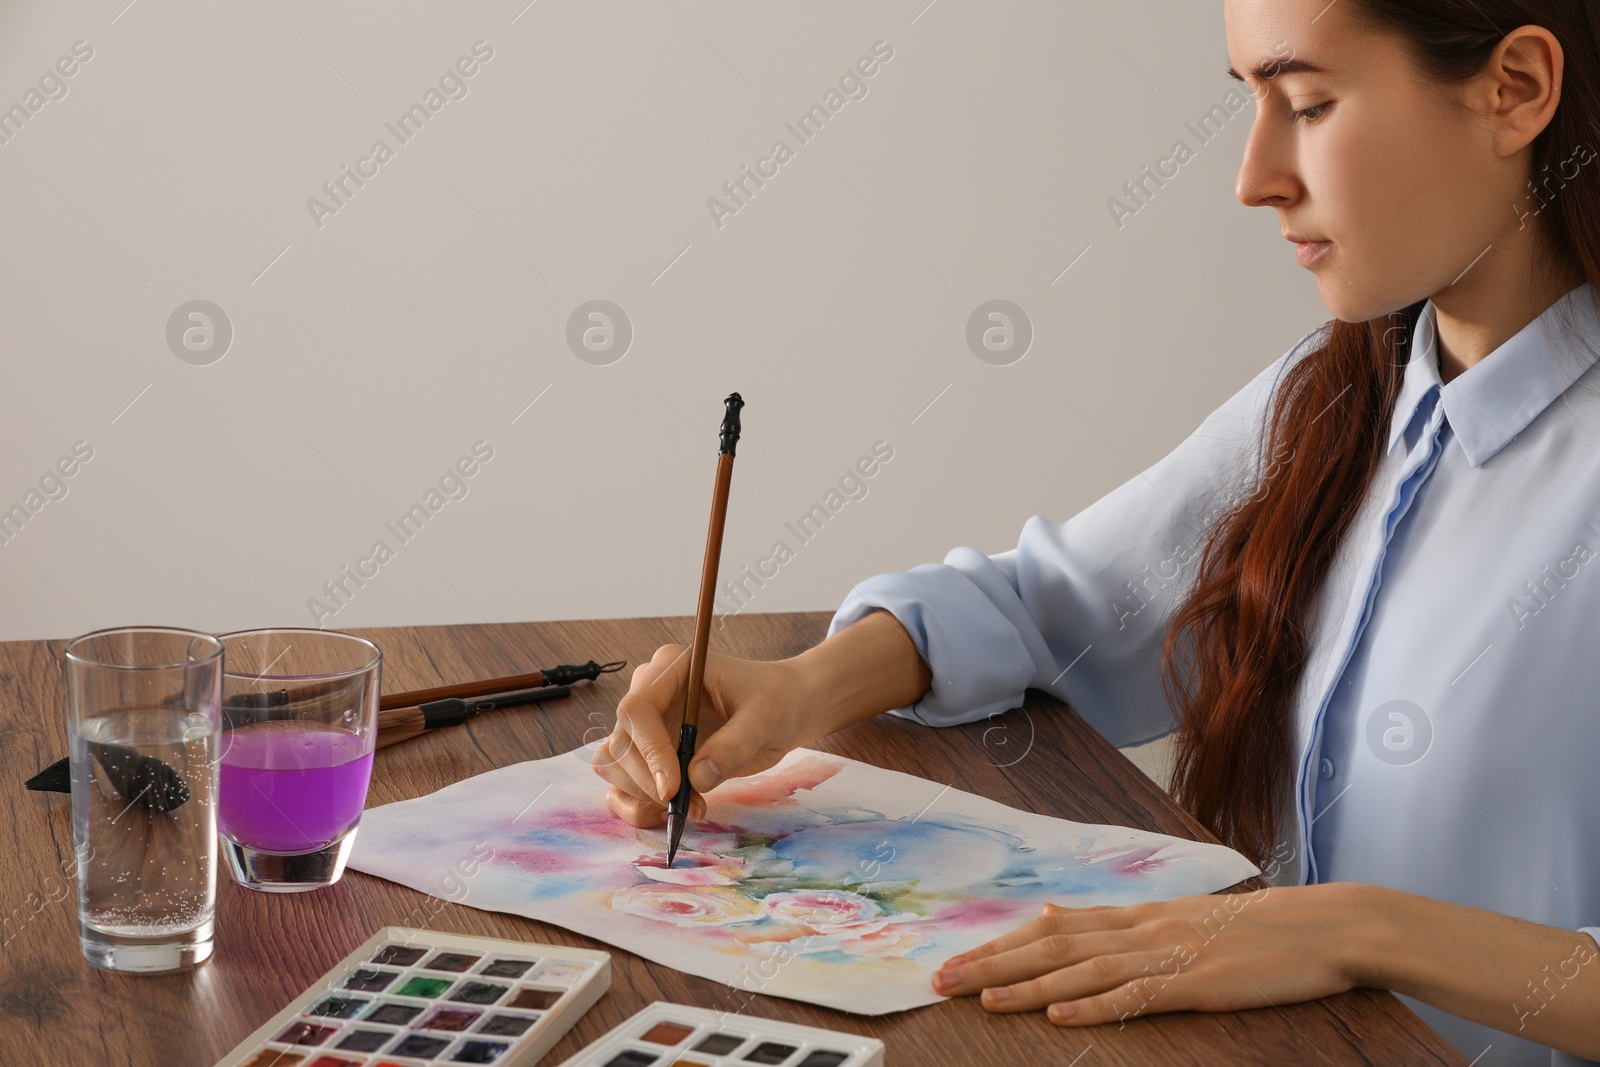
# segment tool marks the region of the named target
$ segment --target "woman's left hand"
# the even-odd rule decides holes
[[[1353,948],[1368,917],[1366,887],[1353,882],[1271,888],[1249,893],[1195,896],[1123,907],[1066,908],[1047,904],[1040,918],[946,962],[933,979],[934,990],[949,997],[981,992],[984,1008],[1002,1013],[1048,1009],[1048,1019],[1059,1024],[1091,1026],[1163,1011],[1232,1011],[1298,1002],[1346,991],[1359,984]]]

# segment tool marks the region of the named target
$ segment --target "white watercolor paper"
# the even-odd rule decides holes
[[[365,811],[349,867],[477,908],[519,914],[588,935],[657,962],[752,993],[780,996],[873,1016],[937,1002],[929,980],[941,961],[1035,918],[1046,901],[1066,906],[1122,905],[1216,891],[1261,872],[1233,849],[1122,827],[1076,823],[1026,812],[938,783],[812,750],[797,750],[768,772],[730,781],[708,794],[707,818],[688,827],[674,869],[664,869],[666,831],[636,829],[615,818],[605,806],[606,783],[589,766],[592,747],[502,768],[451,785],[428,796]]]

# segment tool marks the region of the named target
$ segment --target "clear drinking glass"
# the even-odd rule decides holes
[[[73,834],[78,866],[80,939],[84,956],[94,966],[111,970],[152,972],[177,970],[203,961],[212,953],[216,878],[216,812],[220,685],[223,668],[223,645],[211,635],[175,628],[129,627],[92,632],[69,641],[64,653],[68,687]]]
[[[341,878],[366,798],[375,747],[380,686],[381,651],[370,641],[344,633],[302,627],[234,632],[220,637],[227,652],[223,689],[218,825],[224,857],[236,883],[265,892],[303,892],[330,886]]]

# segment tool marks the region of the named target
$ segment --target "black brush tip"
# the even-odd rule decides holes
[[[179,771],[159,760],[118,745],[96,744],[91,746],[95,756],[99,759],[113,788],[125,799],[155,813],[170,812],[190,799],[191,794]],[[71,793],[70,759],[63,758],[27,780],[24,785],[28,790]]]
[[[676,853],[680,845],[687,817],[669,810],[667,818],[669,838],[666,867],[671,868],[674,862]]]
[[[70,793],[70,762],[68,758],[62,758],[27,780],[25,786],[28,790]]]

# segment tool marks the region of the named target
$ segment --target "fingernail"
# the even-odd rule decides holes
[[[999,987],[994,987],[984,990],[983,995],[984,999],[991,1003],[1001,1002],[1010,999],[1012,995],[1011,990],[1007,987],[1001,986]]]
[[[969,962],[967,955],[957,955],[946,960],[942,966],[946,969],[955,969],[960,967]]]
[[[721,782],[720,772],[714,762],[707,758],[702,758],[696,762],[693,777],[698,779],[698,788],[702,791],[708,791]]]
[[[946,968],[936,972],[933,980],[936,987],[940,989],[947,989],[959,984],[961,974],[959,968]]]
[[[1074,1004],[1052,1004],[1048,1010],[1048,1016],[1054,1022],[1064,1022],[1069,1020],[1077,1014],[1077,1008]]]
[[[668,802],[671,798],[668,792],[668,781],[665,773],[661,771],[656,771],[654,777],[660,799],[664,802]]]

